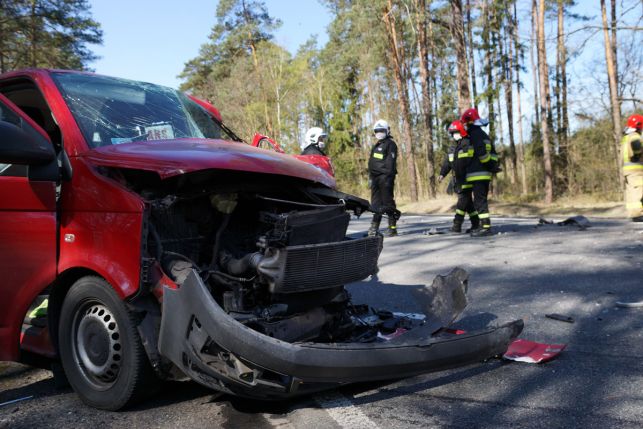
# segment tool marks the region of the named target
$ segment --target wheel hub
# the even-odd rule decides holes
[[[119,329],[113,314],[102,304],[91,304],[82,315],[77,326],[76,338],[77,350],[77,358],[87,374],[104,383],[111,383],[117,378],[121,364],[121,346]]]

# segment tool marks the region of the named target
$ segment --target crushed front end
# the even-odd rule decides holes
[[[457,335],[447,329],[465,308],[468,274],[459,268],[446,276],[440,276],[419,295],[425,313],[396,313],[353,302],[344,285],[364,279],[378,272],[377,261],[382,248],[382,237],[349,238],[346,234],[351,211],[358,215],[369,208],[368,202],[327,188],[300,182],[286,186],[270,180],[211,185],[217,181],[191,176],[192,183],[177,182],[135,191],[146,197],[148,205],[146,252],[150,257],[149,280],[162,306],[157,348],[162,360],[170,362],[183,373],[201,384],[228,393],[264,399],[277,399],[322,390],[346,383],[400,378],[480,361],[505,352],[509,344],[523,330],[521,320],[475,332]],[[195,191],[194,183],[202,185],[202,189]]]

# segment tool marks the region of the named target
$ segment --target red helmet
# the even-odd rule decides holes
[[[471,123],[477,120],[481,119],[477,109],[473,108],[471,108],[464,111],[461,116],[460,121],[465,124]]]
[[[627,122],[627,126],[628,128],[632,128],[640,131],[643,127],[643,115],[637,114],[633,114],[628,118]]]
[[[462,137],[466,137],[468,135],[466,130],[463,124],[460,120],[456,120],[452,122],[448,128],[448,132],[451,134],[458,132]]]

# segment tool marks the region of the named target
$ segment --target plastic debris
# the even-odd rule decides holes
[[[21,401],[33,399],[33,395],[29,396],[28,396],[12,400],[1,403],[0,402],[0,407],[2,406],[11,404],[16,403]]]
[[[591,226],[591,224],[587,218],[581,215],[577,216],[575,216],[568,218],[562,222],[558,222],[557,225],[563,226],[572,225],[574,226],[578,226],[580,230],[583,230]]]
[[[643,301],[633,302],[626,302],[616,301],[616,306],[624,308],[643,308]]]
[[[512,342],[503,356],[504,359],[521,362],[530,363],[540,363],[548,361],[558,356],[565,348],[567,344],[550,344],[540,343],[522,339],[517,339]]]
[[[438,228],[434,227],[430,228],[430,229],[423,232],[423,235],[435,235],[444,234],[447,232],[444,230],[439,230]]]
[[[382,340],[389,341],[405,333],[408,330],[401,328],[397,328],[393,333],[387,334],[383,334],[380,332],[377,333],[377,338]]]
[[[573,317],[569,316],[567,316],[555,313],[551,313],[553,314],[546,314],[545,317],[555,320],[561,321],[569,323],[574,323],[574,321]]]

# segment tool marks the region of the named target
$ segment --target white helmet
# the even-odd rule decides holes
[[[322,128],[316,127],[312,127],[306,132],[304,140],[300,145],[302,150],[306,149],[308,146],[317,144],[322,150],[324,147],[323,141],[320,142],[320,139],[323,139],[327,137],[327,135]]]
[[[373,132],[375,133],[377,139],[380,140],[384,139],[386,137],[390,134],[390,127],[388,123],[384,120],[380,119],[375,124],[373,128]]]

